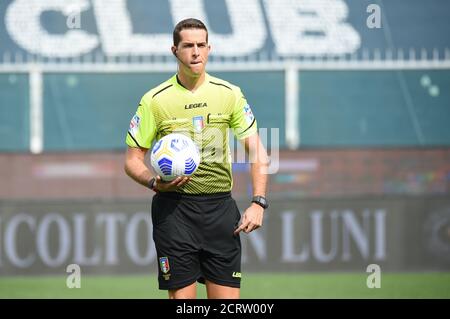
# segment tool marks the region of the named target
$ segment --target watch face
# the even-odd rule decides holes
[[[261,196],[256,196],[253,198],[253,202],[255,202],[259,204],[264,208],[267,208],[268,207],[267,202],[265,198]]]

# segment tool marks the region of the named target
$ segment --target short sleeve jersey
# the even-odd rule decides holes
[[[231,158],[229,143],[229,128],[238,139],[243,139],[257,133],[257,123],[251,109],[239,87],[235,86],[230,83],[206,74],[205,81],[194,93],[182,86],[176,75],[148,92],[142,97],[136,113],[132,118],[126,139],[126,144],[131,147],[137,147],[150,149],[155,141],[168,134],[175,132],[185,134],[192,138],[201,151],[201,163],[189,182],[180,188],[179,192],[189,194],[208,194],[231,191],[232,185]]]

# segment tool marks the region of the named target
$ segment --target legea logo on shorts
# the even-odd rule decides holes
[[[239,272],[233,272],[232,277],[237,278],[241,278],[241,273]]]

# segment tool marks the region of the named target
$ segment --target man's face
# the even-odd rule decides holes
[[[184,63],[180,63],[180,66],[187,74],[200,76],[205,71],[205,67],[207,62],[210,49],[206,39],[207,35],[206,31],[202,29],[185,29],[180,32],[181,40],[177,47],[173,47],[172,50],[176,50],[177,58]]]

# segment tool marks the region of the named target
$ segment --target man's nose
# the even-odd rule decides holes
[[[193,53],[196,57],[197,56],[199,55],[199,49],[198,45],[194,45],[194,49]]]

